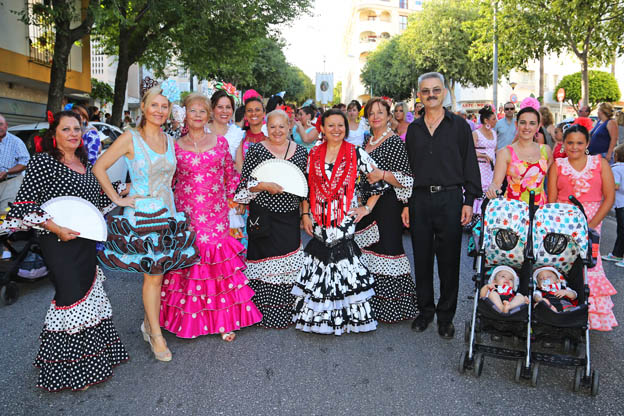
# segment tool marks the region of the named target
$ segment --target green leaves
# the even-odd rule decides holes
[[[101,103],[105,103],[112,102],[114,94],[112,87],[108,84],[100,81],[92,77],[91,82],[91,91],[90,95],[93,100],[101,101]]]
[[[605,102],[614,102],[619,100],[621,95],[617,81],[610,73],[599,71],[590,70],[588,73],[589,79],[589,104],[593,109],[598,103]],[[581,98],[582,73],[579,72],[563,77],[555,89],[564,88],[566,95],[565,101],[570,103],[576,109]]]

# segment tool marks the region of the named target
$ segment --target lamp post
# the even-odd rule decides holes
[[[517,87],[517,82],[512,82],[514,81],[510,82],[510,85],[512,89],[512,91],[515,90],[516,85]]]

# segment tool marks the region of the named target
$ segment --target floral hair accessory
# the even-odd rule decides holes
[[[54,121],[54,116],[52,112],[48,110],[47,113],[47,120],[49,124],[52,124]]]
[[[290,118],[294,115],[294,111],[293,110],[290,106],[285,105],[281,105],[276,108],[283,111],[288,115],[289,119]]]
[[[175,103],[172,107],[172,116],[174,120],[180,123],[183,123],[186,117],[186,111],[185,107],[182,107],[176,104]]]
[[[141,81],[140,90],[140,94],[142,98],[146,92],[153,87],[158,85],[157,81],[147,76]]]
[[[35,135],[33,139],[35,146],[35,151],[36,153],[40,153],[43,151],[42,146],[42,137],[38,135]]]
[[[260,94],[255,90],[254,89],[250,89],[245,92],[243,96],[243,102],[246,102],[249,98],[256,97],[262,98]]]
[[[215,84],[215,89],[217,90],[221,90],[225,91],[228,95],[234,99],[237,104],[240,100],[236,88],[233,84],[229,83],[228,83],[219,82]]]
[[[520,109],[526,108],[527,107],[531,107],[537,111],[539,111],[540,107],[540,103],[539,102],[536,98],[532,97],[527,97],[522,101],[520,105]]]
[[[574,125],[575,124],[580,125],[586,128],[588,132],[593,128],[593,124],[592,120],[588,117],[577,117],[572,124]]]
[[[69,103],[64,106],[63,111],[71,111],[73,109],[74,105],[74,103]]]
[[[164,96],[171,102],[180,101],[180,91],[177,86],[177,83],[173,79],[169,78],[160,85],[162,89],[162,95]]]

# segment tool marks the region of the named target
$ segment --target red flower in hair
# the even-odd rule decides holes
[[[47,113],[47,119],[49,124],[52,124],[54,121],[54,117],[52,112],[48,110]]]
[[[286,112],[289,118],[293,116],[294,112],[292,108],[289,106],[285,105],[281,105],[276,108],[284,111],[285,112]]]
[[[42,146],[42,140],[43,140],[41,136],[38,135],[33,138],[33,140],[35,145],[35,149],[36,153],[39,153],[43,151]]]
[[[580,125],[584,127],[588,130],[588,133],[593,127],[593,121],[588,117],[577,117],[572,124],[576,124]]]

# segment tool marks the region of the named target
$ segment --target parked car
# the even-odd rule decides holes
[[[36,123],[18,125],[9,128],[8,131],[20,138],[25,143],[28,150],[31,155],[35,153],[34,137],[43,129],[47,129],[50,125],[46,122],[40,122]],[[108,148],[124,131],[115,126],[101,122],[93,122],[89,124],[94,126],[100,134],[101,139],[102,153],[104,153]],[[128,182],[128,170],[124,160],[120,158],[117,162],[107,170],[108,175],[112,182],[117,181]]]
[[[577,117],[570,117],[563,120],[557,124],[557,127],[561,127],[564,130],[570,126],[574,121]],[[599,120],[597,116],[590,115],[590,117],[589,117],[595,125]]]

